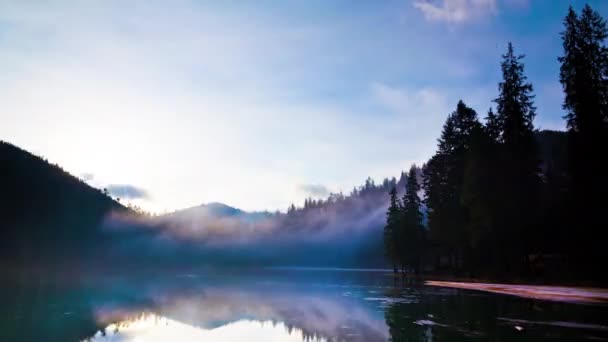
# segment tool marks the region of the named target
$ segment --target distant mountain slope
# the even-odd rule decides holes
[[[236,208],[230,206],[223,203],[215,202],[201,205],[180,210],[164,215],[159,218],[161,221],[169,219],[175,222],[179,222],[190,225],[212,220],[226,219],[228,218],[242,221],[245,223],[251,223],[270,216],[272,215],[268,212],[249,212]]]
[[[91,249],[91,245],[99,245],[101,234],[97,228],[108,212],[127,209],[97,189],[93,188],[56,165],[52,165],[45,160],[9,143],[0,141],[0,256],[27,260],[69,255],[76,253],[82,254],[84,250]]]
[[[222,203],[214,202],[205,204],[180,210],[164,215],[164,216],[174,218],[183,217],[187,217],[192,219],[196,219],[198,218],[202,219],[214,217],[218,218],[221,217],[236,217],[241,216],[246,214],[246,212],[240,209],[235,208]]]
[[[193,260],[199,260],[211,264],[306,266],[375,266],[384,265],[382,247],[382,231],[388,199],[388,189],[398,181],[387,181],[377,185],[369,178],[364,185],[355,189],[349,195],[333,194],[326,200],[307,199],[302,207],[292,206],[287,213],[248,212],[219,203],[212,203],[182,210],[152,219],[162,236],[170,239],[162,239],[168,244],[172,241],[176,242],[181,253],[189,253]]]

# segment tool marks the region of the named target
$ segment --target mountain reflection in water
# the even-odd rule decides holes
[[[0,289],[0,341],[155,341],[176,340],[237,341],[454,341],[475,339],[482,340],[559,340],[570,341],[608,338],[607,307],[536,301],[529,299],[463,290],[425,287],[416,282],[393,278],[381,272],[352,272],[332,270],[264,270],[258,271],[225,273],[201,272],[116,275],[25,279],[5,282]],[[561,322],[554,325],[537,322]]]
[[[109,341],[169,341],[177,338],[182,341],[240,341],[245,337],[252,341],[324,341],[326,340],[306,336],[300,329],[291,329],[280,323],[265,321],[241,320],[224,325],[214,329],[206,329],[189,325],[175,320],[153,314],[144,314],[116,323],[111,324],[91,338],[85,340],[90,342]]]

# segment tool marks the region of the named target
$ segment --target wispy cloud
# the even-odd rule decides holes
[[[428,88],[422,88],[411,91],[390,86],[380,83],[375,83],[371,86],[373,96],[378,102],[389,109],[398,113],[403,113],[407,112],[413,114],[412,111],[420,111],[421,115],[429,110],[433,110],[445,104],[446,100],[445,95],[436,89]]]
[[[111,195],[124,199],[148,199],[149,195],[146,190],[132,185],[124,184],[109,184],[106,188]]]
[[[89,182],[93,180],[94,178],[94,174],[92,173],[87,173],[85,172],[80,174],[80,178],[86,182]]]
[[[451,23],[462,23],[489,15],[493,15],[497,13],[497,0],[415,0],[413,6],[422,12],[426,19],[433,21],[441,21]]]
[[[319,184],[302,184],[297,188],[308,195],[315,197],[324,197],[328,196],[330,192],[326,186]]]

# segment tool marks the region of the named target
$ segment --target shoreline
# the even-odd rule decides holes
[[[443,287],[487,292],[501,294],[516,296],[524,298],[562,302],[586,304],[608,304],[608,289],[604,288],[584,287],[559,286],[541,285],[527,285],[488,283],[460,282],[448,281],[426,280],[423,285],[428,286]]]

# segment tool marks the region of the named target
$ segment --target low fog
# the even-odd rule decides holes
[[[363,186],[354,189],[349,195],[331,194],[324,200],[307,199],[302,207],[290,206],[286,213],[276,212],[247,212],[219,203],[211,203],[159,216],[147,216],[131,212],[114,213],[107,218],[103,228],[109,234],[121,237],[108,253],[114,256],[128,256],[132,260],[154,258],[162,262],[178,261],[210,266],[221,265],[317,266],[334,267],[380,267],[385,265],[383,251],[382,231],[389,199],[388,192],[394,186],[402,190],[405,179],[404,173],[399,181],[394,178],[377,185],[369,178]]]

